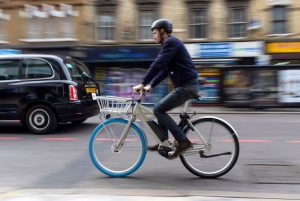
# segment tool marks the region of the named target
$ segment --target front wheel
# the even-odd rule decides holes
[[[221,176],[225,174],[232,169],[236,162],[238,158],[239,154],[239,144],[237,135],[235,131],[228,123],[221,119],[214,117],[204,117],[191,122],[195,128],[193,131],[190,127],[185,127],[184,131],[193,144],[193,149],[187,151],[179,156],[184,166],[192,173],[200,177],[205,178],[216,178]]]
[[[89,152],[91,160],[98,170],[107,175],[113,177],[122,177],[130,175],[138,169],[144,161],[146,153],[146,147],[147,147],[145,138],[143,134],[139,128],[135,124],[131,124],[126,138],[123,145],[118,149],[116,149],[116,145],[119,140],[121,136],[123,131],[128,123],[128,121],[124,119],[116,118],[111,118],[98,125],[93,132],[90,139],[89,144]]]

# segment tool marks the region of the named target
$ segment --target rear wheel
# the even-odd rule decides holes
[[[26,114],[25,119],[24,121],[27,128],[31,131],[36,134],[45,134],[53,132],[57,127],[57,119],[52,109],[44,105],[37,105],[30,108],[29,109]]]
[[[196,128],[194,131],[187,127],[184,131],[193,144],[193,149],[187,151],[179,156],[184,166],[192,173],[200,177],[207,178],[216,178],[221,176],[225,174],[232,169],[236,162],[238,158],[239,154],[239,144],[237,136],[233,128],[229,124],[219,118],[211,117],[204,118],[198,119],[192,122],[193,126]],[[203,137],[203,139],[197,134],[196,129]]]

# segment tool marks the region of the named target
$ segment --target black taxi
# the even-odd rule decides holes
[[[36,134],[44,134],[53,132],[56,128],[59,122],[64,122],[81,123],[88,118],[98,114],[99,110],[97,103],[92,97],[92,95],[99,95],[99,85],[93,78],[87,67],[80,61],[70,58],[65,58],[52,55],[43,55],[21,54],[19,55],[0,55],[0,120],[19,120],[32,132]]]

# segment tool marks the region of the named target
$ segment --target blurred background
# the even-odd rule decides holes
[[[130,96],[132,86],[140,83],[149,66],[158,53],[160,47],[152,39],[150,28],[152,21],[161,18],[169,18],[173,23],[174,30],[173,34],[184,42],[193,59],[200,76],[199,85],[205,96],[201,101],[195,102],[195,105],[220,105],[232,107],[236,106],[260,108],[271,107],[300,107],[300,26],[297,20],[300,13],[300,1],[296,0],[26,0],[0,0],[0,54],[13,54],[28,53],[51,54],[63,56],[71,56],[85,62],[96,80],[100,83],[102,95]],[[161,85],[157,86],[151,96],[147,96],[147,101],[151,103],[158,101],[172,89],[170,81],[166,79]]]

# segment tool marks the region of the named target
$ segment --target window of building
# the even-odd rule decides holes
[[[139,39],[142,40],[152,39],[152,37],[151,26],[155,19],[156,18],[155,13],[154,11],[140,11],[139,14]]]
[[[0,9],[0,41],[6,41],[6,36],[5,32],[6,28],[5,25],[6,27],[6,20],[9,20],[10,18],[10,16],[3,13],[2,9]]]
[[[115,39],[115,15],[112,13],[105,13],[107,14],[102,14],[97,16],[96,22],[97,30],[96,37],[97,35],[97,40],[106,41],[114,41]]]
[[[285,6],[274,6],[272,9],[272,33],[275,34],[280,34],[287,33],[287,7]]]
[[[74,16],[79,16],[78,12],[74,11],[71,5],[64,4],[60,4],[59,9],[56,9],[54,5],[43,4],[41,11],[37,6],[25,5],[25,10],[20,12],[20,15],[26,19],[25,30],[26,40],[31,41],[43,40],[54,39],[70,39],[74,40],[73,20]]]
[[[60,4],[60,11],[62,12],[61,19],[61,33],[60,37],[65,38],[75,38],[73,23],[73,21],[74,17],[79,15],[79,13],[78,12],[73,10],[73,5],[63,4],[64,3]]]
[[[188,27],[188,34],[190,39],[204,39],[208,38],[209,26],[209,17],[208,17],[210,2],[209,0],[185,0],[187,4],[188,10],[188,23],[187,21]]]
[[[203,8],[199,9],[192,9],[190,13],[189,25],[189,34],[191,39],[196,39],[207,38],[208,24],[207,9]]]
[[[5,41],[6,38],[4,32],[4,20],[0,18],[0,41]]]
[[[231,7],[229,8],[228,17],[228,34],[230,38],[233,38],[246,37],[247,22],[246,11],[246,7],[242,6],[239,6],[235,7]]]
[[[141,41],[153,41],[152,33],[151,30],[151,26],[154,21],[160,18],[157,11],[159,7],[160,3],[160,0],[136,0],[136,2],[138,9],[138,22],[137,39]]]

